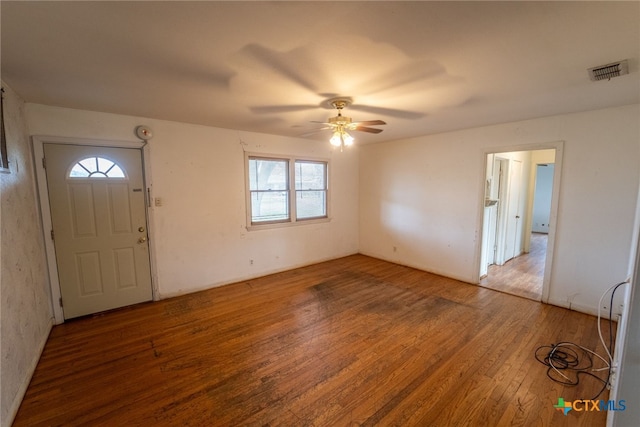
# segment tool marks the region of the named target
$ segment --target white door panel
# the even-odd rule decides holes
[[[71,318],[147,301],[152,298],[146,219],[141,153],[139,149],[51,144],[44,144],[46,171],[57,264],[65,318]]]

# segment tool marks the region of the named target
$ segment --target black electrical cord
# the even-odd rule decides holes
[[[611,361],[607,362],[607,373],[606,380],[592,373],[593,369],[593,359],[591,355],[596,353],[572,342],[561,342],[561,343],[542,346],[538,347],[535,351],[535,357],[539,362],[548,367],[547,372],[547,376],[555,382],[568,386],[577,386],[580,381],[580,375],[586,375],[594,378],[603,383],[602,387],[596,396],[590,400],[595,400],[601,395],[609,384],[612,372]],[[621,282],[613,287],[610,299],[609,310],[609,347],[606,352],[610,355],[613,344],[613,328],[612,330],[613,302],[615,293],[618,288],[628,282]],[[566,371],[575,372],[575,381],[561,372]],[[540,355],[541,351],[547,349],[547,354],[543,357]],[[581,350],[581,354],[572,348],[574,347]],[[606,346],[603,339],[602,344]]]
[[[557,344],[546,345],[538,347],[535,352],[535,357],[538,362],[548,367],[547,372],[547,376],[553,381],[568,386],[577,386],[580,382],[580,375],[586,375],[592,377],[603,383],[603,387],[596,396],[590,400],[595,400],[604,391],[608,383],[608,378],[604,379],[592,373],[594,365],[590,351],[577,344],[570,342],[561,342]],[[575,379],[568,377],[573,373]],[[563,374],[564,370],[568,375]],[[546,350],[546,354],[542,351]]]
[[[613,320],[612,322],[613,302],[615,293],[618,288],[624,284],[628,283],[626,282],[619,282],[613,289],[611,295],[609,309],[609,350],[611,354],[613,351],[613,333],[612,328]]]

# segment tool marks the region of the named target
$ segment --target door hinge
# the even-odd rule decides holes
[[[42,160],[42,166],[45,170],[46,168],[46,158],[43,157]]]
[[[51,229],[50,236],[51,236],[51,240],[54,240],[54,231],[55,230]]]
[[[59,299],[59,303],[60,307],[63,307],[63,301],[61,296]]]

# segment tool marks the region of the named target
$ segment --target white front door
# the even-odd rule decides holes
[[[142,170],[142,152],[138,149],[70,145],[45,143],[44,148],[47,183],[53,229],[53,235],[64,316],[67,319],[151,300],[152,294],[146,215],[144,180]]]

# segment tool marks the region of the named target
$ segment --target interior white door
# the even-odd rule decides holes
[[[151,300],[152,296],[144,185],[141,151],[137,149],[56,144],[44,144],[47,184],[49,195],[57,267],[65,319],[81,316]]]
[[[504,260],[505,262],[521,254],[522,240],[522,213],[520,207],[520,195],[522,183],[522,162],[518,160],[511,160],[509,166],[508,195],[508,202],[506,220],[505,245],[505,253]]]

